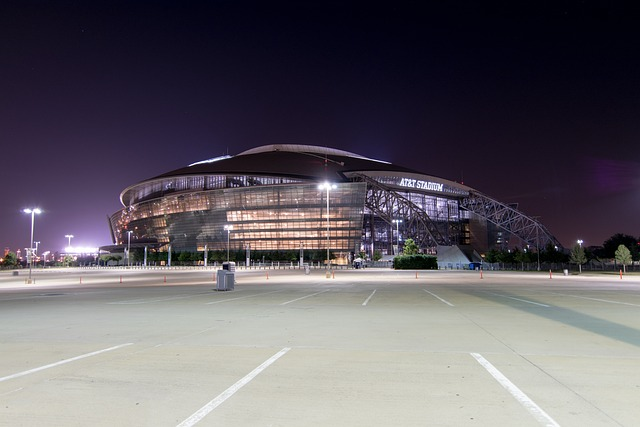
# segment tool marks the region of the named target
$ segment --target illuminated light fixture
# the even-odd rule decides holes
[[[332,184],[328,182],[326,182],[319,185],[318,189],[322,190],[326,190],[326,194],[327,198],[326,197],[327,213],[327,268],[330,269],[330,227],[329,212],[330,208],[329,197],[329,193],[331,189],[335,189],[337,188],[336,184]],[[329,275],[327,272],[327,278]]]
[[[67,252],[69,252],[69,250],[68,249],[71,248],[71,239],[74,238],[74,235],[70,234],[65,235],[65,238],[68,238],[68,242]]]
[[[230,257],[229,253],[230,243],[230,233],[232,229],[233,231],[233,225],[228,224],[224,226],[224,230],[228,231],[227,232],[227,262],[229,262]]]
[[[396,255],[400,254],[399,253],[399,223],[400,223],[404,222],[400,219],[395,219],[392,221],[396,223],[396,228],[397,246],[397,251]]]
[[[28,256],[29,269],[28,284],[32,284],[32,269],[34,250],[33,252],[34,233],[34,229],[35,215],[42,213],[41,209],[37,208],[24,208],[23,212],[31,215],[31,227],[30,244]]]

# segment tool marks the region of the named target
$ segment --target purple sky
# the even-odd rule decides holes
[[[273,143],[313,144],[339,148],[464,183],[503,202],[516,202],[525,213],[538,217],[566,247],[580,237],[588,245],[598,245],[615,233],[640,235],[640,16],[633,10],[604,1],[529,2],[527,7],[511,2],[433,2],[365,2],[121,1],[117,2],[7,1],[0,3],[0,117],[2,200],[0,211],[0,246],[15,250],[29,245],[30,217],[20,211],[26,207],[40,207],[45,212],[36,218],[35,239],[41,241],[40,250],[58,251],[66,245],[65,234],[74,234],[73,245],[92,246],[111,244],[106,217],[119,209],[119,194],[127,186],[202,159]]]

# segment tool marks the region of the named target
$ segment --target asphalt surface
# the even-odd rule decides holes
[[[640,424],[640,277],[628,275],[567,276],[545,273],[401,271],[369,270],[339,270],[328,279],[323,271],[277,270],[237,271],[235,291],[216,291],[215,270],[70,270],[33,272],[35,284],[25,285],[25,273],[0,272],[0,426],[542,426],[635,426]]]

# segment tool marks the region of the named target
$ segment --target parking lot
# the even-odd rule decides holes
[[[215,270],[73,270],[34,272],[35,285],[24,285],[24,274],[0,273],[0,425],[13,426],[390,426],[635,426],[640,416],[640,276],[588,275],[459,271],[338,270],[328,279],[323,270],[264,270],[236,271],[235,291],[216,292]]]

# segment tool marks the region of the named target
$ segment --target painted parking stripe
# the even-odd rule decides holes
[[[189,298],[196,297],[210,293],[208,292],[201,292],[194,294],[185,294],[177,295],[166,297],[161,297],[149,299],[141,299],[121,301],[112,302],[106,303],[112,305],[133,305],[153,303],[160,302],[170,301]]]
[[[376,292],[376,290],[373,290],[373,291],[368,297],[362,304],[362,306],[366,306],[371,299],[374,295]]]
[[[489,292],[489,294],[518,301],[527,303],[531,304],[548,308],[551,306],[544,304],[528,300],[518,298],[505,295],[498,294]]]
[[[484,368],[497,380],[499,384],[503,387],[522,405],[531,413],[538,422],[547,427],[559,427],[559,424],[514,384],[496,368],[480,354],[476,353],[470,353],[480,364]]]
[[[454,307],[454,304],[451,303],[435,294],[431,292],[426,289],[423,289],[424,291],[433,296],[442,302],[452,307]]]
[[[204,303],[207,305],[222,303],[224,302],[238,300],[250,298],[275,293],[282,292],[285,290],[277,290],[275,291],[265,292],[242,297],[229,298],[221,300],[218,300],[210,302]]]
[[[574,295],[564,294],[559,293],[555,293],[553,294],[564,296],[575,298],[590,300],[609,303],[614,304],[627,305],[631,306],[640,307],[640,305],[631,303],[616,301],[603,299],[587,297]]]
[[[0,378],[0,382],[20,377],[51,368],[56,367],[61,365],[79,360],[97,355],[103,353],[119,349],[133,344],[132,342],[124,344],[93,352],[67,359],[25,371],[24,371]]]
[[[329,291],[329,289],[326,290],[312,294],[302,297],[292,300],[279,304],[281,305],[286,305],[290,303],[294,302],[311,297]]]
[[[217,407],[229,398],[263,371],[281,357],[288,352],[291,348],[286,347],[271,357],[244,377],[205,405],[178,425],[178,427],[190,427],[196,424]]]

